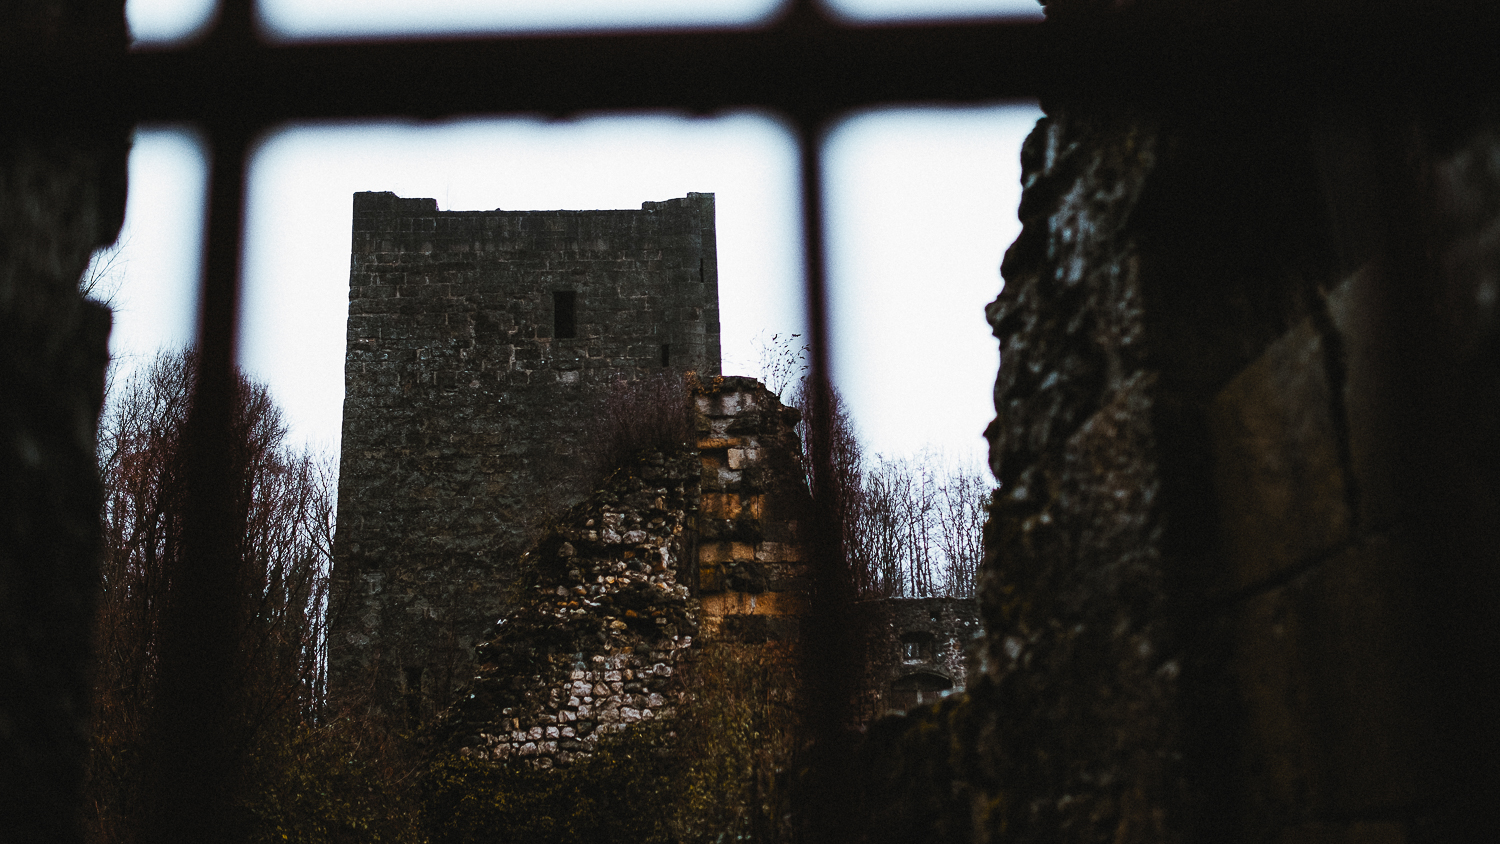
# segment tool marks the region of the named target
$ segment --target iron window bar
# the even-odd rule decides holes
[[[1236,108],[1276,102],[1282,110],[1333,98],[1344,105],[1379,102],[1393,90],[1423,91],[1437,99],[1457,81],[1482,79],[1497,69],[1493,15],[1421,12],[1339,16],[1253,17],[1189,28],[1144,16],[1117,16],[1105,27],[1070,21],[848,25],[833,23],[805,0],[765,27],[726,30],[593,34],[506,35],[388,42],[267,44],[255,34],[252,0],[225,0],[208,36],[186,47],[129,53],[84,47],[66,55],[21,52],[0,58],[0,92],[15,113],[80,125],[186,122],[202,126],[211,160],[198,336],[202,361],[191,426],[203,456],[195,482],[196,560],[226,560],[234,551],[225,515],[232,491],[214,475],[215,444],[227,443],[239,305],[247,157],[258,137],[283,122],[321,119],[440,118],[527,112],[557,119],[584,112],[671,110],[697,115],[751,107],[784,116],[794,127],[799,150],[806,298],[815,376],[829,371],[820,141],[831,122],[853,109],[896,103],[971,103],[1061,95]],[[206,840],[217,778],[212,699],[231,684],[215,657],[231,643],[234,590],[227,566],[202,565],[188,584],[176,656],[163,652],[162,720],[180,719],[174,799],[189,812],[162,806],[154,821],[161,840]],[[180,675],[176,686],[167,681],[172,659]]]

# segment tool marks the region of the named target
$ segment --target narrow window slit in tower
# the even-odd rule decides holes
[[[406,684],[404,701],[408,723],[413,726],[421,722],[422,706],[421,684],[423,672],[423,668],[419,666],[409,666],[404,669],[404,677]]]
[[[553,295],[554,303],[554,339],[576,338],[576,291],[554,291]]]
[[[670,343],[662,343],[660,350],[660,359],[662,368],[670,365]]]

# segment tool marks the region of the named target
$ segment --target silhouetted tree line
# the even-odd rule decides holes
[[[927,450],[907,459],[865,455],[855,425],[837,388],[828,389],[834,504],[842,535],[842,547],[858,595],[865,597],[972,597],[982,554],[982,533],[994,487],[986,469],[953,461]],[[800,334],[760,336],[759,366],[766,386],[799,410],[803,417],[798,429],[803,450],[802,461],[811,488],[811,431],[816,424],[814,403],[810,400],[806,345],[799,344]]]
[[[842,546],[859,595],[867,597],[972,597],[982,553],[982,533],[993,485],[980,469],[947,461],[940,455],[926,451],[906,460],[864,455],[853,423],[837,390],[830,390],[828,405],[831,409],[831,446],[836,510],[842,533]],[[802,413],[802,447],[807,450],[806,428],[815,423],[812,405],[807,399],[806,380],[795,385],[791,401]],[[804,454],[804,466],[811,465],[810,455]]]
[[[240,375],[235,386],[231,483],[246,526],[239,540],[240,638],[237,650],[222,656],[241,677],[246,694],[231,703],[231,765],[237,789],[235,826],[247,841],[334,840],[338,830],[361,831],[360,840],[378,840],[390,809],[372,805],[390,771],[380,771],[379,734],[324,708],[326,608],[334,517],[334,477],[328,462],[287,442],[287,428],[267,389]],[[148,728],[157,682],[163,619],[174,594],[171,574],[183,560],[186,462],[183,437],[198,363],[193,351],[163,352],[122,384],[112,384],[100,428],[98,452],[105,493],[103,512],[105,544],[96,628],[92,726],[87,776],[87,832],[97,844],[151,840],[150,831],[140,828],[151,796],[141,792],[159,759]]]

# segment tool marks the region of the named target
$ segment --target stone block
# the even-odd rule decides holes
[[[1351,537],[1352,523],[1344,466],[1328,380],[1324,341],[1310,320],[1303,320],[1228,383],[1213,400],[1209,415],[1215,463],[1214,473],[1226,554],[1232,567],[1222,587],[1232,590],[1261,582],[1285,570],[1331,552]]]
[[[797,616],[805,614],[807,607],[807,595],[796,592],[768,592],[756,594],[733,592],[723,592],[702,597],[701,607],[704,620],[719,619],[729,615],[774,615]]]
[[[764,518],[766,499],[764,494],[744,495],[742,500],[743,504],[742,514],[757,520]]]
[[[1393,806],[1413,805],[1422,797],[1433,770],[1433,737],[1425,734],[1423,713],[1432,706],[1413,679],[1421,674],[1422,662],[1415,643],[1420,632],[1408,597],[1418,589],[1409,550],[1378,540],[1352,547],[1280,587],[1248,599],[1235,614],[1236,665],[1247,718],[1246,767],[1256,773],[1246,797],[1252,812],[1270,825],[1277,817],[1305,821],[1334,816],[1367,816]]]
[[[729,468],[737,470],[749,467],[759,462],[761,458],[761,449],[755,448],[729,448],[728,453],[728,462]]]
[[[804,559],[802,546],[798,544],[773,542],[761,542],[756,548],[755,555],[755,561],[760,562],[785,563],[800,562]]]
[[[705,593],[722,591],[724,587],[724,566],[714,564],[699,566],[699,591]]]
[[[700,512],[706,518],[730,520],[739,518],[741,513],[741,501],[739,495],[732,493],[705,493],[702,495]]]

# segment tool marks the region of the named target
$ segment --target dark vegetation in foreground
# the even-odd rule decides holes
[[[716,642],[696,648],[687,673],[686,697],[674,718],[636,726],[603,740],[592,757],[549,771],[436,751],[403,721],[376,715],[359,701],[326,699],[324,649],[334,505],[331,467],[286,442],[286,428],[265,387],[241,377],[236,393],[234,478],[248,525],[241,542],[242,636],[238,652],[226,655],[247,689],[228,725],[237,815],[226,824],[243,842],[592,842],[792,841],[797,771],[793,751],[807,739],[773,686],[775,671],[759,648]],[[141,823],[148,810],[139,783],[150,782],[158,760],[147,727],[156,681],[161,618],[174,593],[169,573],[182,550],[184,460],[181,441],[197,359],[189,353],[163,353],[110,396],[99,439],[106,546],[95,640],[94,705],[84,824],[92,844],[132,844],[151,840]],[[683,449],[694,438],[690,386],[676,376],[617,385],[602,403],[593,463],[599,467],[630,465],[644,453]],[[868,554],[864,594],[891,594],[910,573]],[[844,471],[858,471],[852,428],[842,420]],[[869,509],[866,484],[857,473],[845,505]]]

